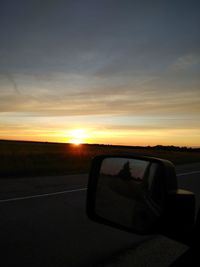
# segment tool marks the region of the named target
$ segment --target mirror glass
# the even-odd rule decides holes
[[[159,217],[161,212],[163,191],[162,186],[162,168],[158,163],[142,160],[127,158],[117,158],[105,158],[102,162],[99,174],[97,187],[95,207],[96,213],[99,216],[103,218],[136,231],[146,231],[152,227],[155,224]]]

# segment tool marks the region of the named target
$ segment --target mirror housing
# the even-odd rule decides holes
[[[87,198],[87,214],[89,218],[97,222],[105,224],[123,230],[138,234],[146,234],[163,233],[171,237],[175,236],[178,228],[181,226],[176,223],[176,217],[185,230],[191,227],[194,223],[195,204],[194,193],[178,190],[176,172],[173,164],[169,161],[161,159],[149,157],[137,157],[130,155],[103,155],[98,156],[93,159],[89,176]],[[187,208],[183,210],[182,203]]]

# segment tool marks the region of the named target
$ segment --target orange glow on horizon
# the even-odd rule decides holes
[[[143,146],[168,145],[181,146],[196,147],[200,147],[199,138],[199,129],[169,129],[150,129],[144,130],[133,128],[135,129],[112,129],[94,127],[93,126],[85,128],[63,129],[61,127],[53,129],[51,128],[44,129],[40,128],[28,128],[24,130],[18,129],[17,128],[12,131],[9,129],[5,129],[1,132],[0,139],[5,140],[15,140],[49,142],[53,142],[70,143],[76,146],[87,143],[90,144],[105,144],[114,145]]]

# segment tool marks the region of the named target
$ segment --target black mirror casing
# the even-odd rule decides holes
[[[129,155],[102,155],[94,158],[92,162],[89,176],[87,196],[87,202],[86,209],[88,217],[92,220],[101,223],[123,230],[134,233],[144,235],[158,233],[164,233],[173,236],[172,232],[175,233],[177,228],[177,224],[172,222],[174,221],[177,208],[179,211],[179,222],[180,220],[180,216],[187,218],[189,213],[191,219],[187,219],[185,224],[188,228],[194,221],[194,195],[178,190],[176,172],[173,164],[169,161],[161,159],[149,157],[141,157]],[[156,198],[151,194],[149,194],[149,189],[143,193],[145,193],[143,199],[148,202],[148,206],[151,206],[152,214],[150,214],[145,205],[141,210],[141,201],[133,197],[135,211],[133,217],[132,210],[129,213],[130,204],[132,200],[130,200],[130,193],[127,199],[127,192],[130,191],[130,184],[134,184],[136,188],[140,183],[139,177],[136,181],[127,178],[125,182],[123,177],[119,177],[122,171],[120,170],[117,175],[112,173],[105,178],[105,174],[102,174],[102,166],[107,164],[106,169],[108,173],[108,166],[113,168],[114,163],[123,162],[122,166],[126,165],[126,162],[133,163],[133,166],[140,163],[145,163],[145,168],[150,174],[151,166],[157,166],[159,174],[156,181],[156,185],[160,185],[158,187]],[[183,202],[188,204],[186,214],[183,214],[178,207]],[[108,190],[108,183],[109,185],[109,192],[103,195],[103,198],[99,193],[102,180],[106,181],[109,180],[109,182],[104,183],[100,192]],[[119,194],[111,202],[108,194]],[[133,227],[127,221],[125,217],[130,215],[127,214],[130,214]],[[121,195],[123,190],[126,181],[126,196]],[[125,203],[125,197],[128,204],[120,208],[121,202]],[[144,179],[141,183],[143,185],[146,179],[150,179],[144,175],[146,171],[143,173]],[[151,223],[148,224],[148,220],[144,216],[151,216]],[[143,216],[143,220],[139,219],[139,224],[136,223],[139,216]],[[118,187],[112,185],[114,180],[117,185],[118,182]],[[126,208],[127,210],[124,217],[123,213]],[[174,200],[177,205],[172,205]],[[120,213],[118,217],[116,217],[116,213]],[[170,222],[170,229],[168,229],[169,224]],[[121,209],[121,217],[119,218]],[[143,224],[145,220],[147,224]],[[109,200],[107,203],[105,199]],[[101,205],[98,203],[104,203]]]

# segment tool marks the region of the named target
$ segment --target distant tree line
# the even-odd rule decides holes
[[[154,150],[171,151],[185,151],[190,152],[188,151],[195,152],[200,152],[200,147],[196,147],[198,148],[183,146],[183,147],[171,145],[167,146],[162,145],[150,146],[130,146],[118,145],[100,144],[84,144],[90,146],[108,147],[113,148],[111,147],[120,148],[137,149],[145,149]]]

